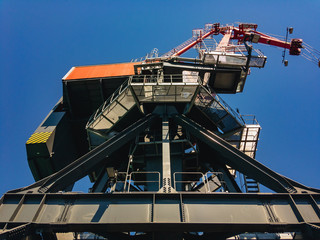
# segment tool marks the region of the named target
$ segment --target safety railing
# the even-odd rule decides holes
[[[241,117],[243,120],[245,124],[250,124],[259,125],[259,124],[255,116],[256,115],[251,114],[247,114],[245,115],[241,115]]]
[[[123,92],[127,89],[130,84],[137,85],[135,84],[148,85],[158,84],[161,85],[200,85],[201,81],[200,77],[196,75],[180,74],[174,74],[170,75],[136,75],[130,76],[128,80],[123,83],[101,106],[96,110],[94,114],[92,114],[87,123],[86,128],[90,128],[90,126],[93,122],[93,120],[99,117],[121,94]],[[165,92],[161,94],[167,94]]]
[[[198,38],[195,36],[193,36],[193,37],[187,40],[175,48],[166,53],[160,56],[163,57],[169,57],[173,55],[175,53],[181,50],[190,44]]]
[[[208,192],[205,179],[204,174],[200,172],[175,172],[173,175],[174,189],[177,191],[186,191],[190,191],[195,188],[201,184],[203,184],[205,188],[205,192]],[[177,180],[178,176],[180,176],[181,180]],[[190,186],[190,190],[189,188],[185,186]],[[178,185],[181,185],[179,188]],[[183,190],[182,189],[182,188],[186,188]]]
[[[208,193],[212,192],[221,187],[225,190],[225,183],[223,179],[223,173],[219,172],[208,172],[204,173],[200,172],[175,172],[173,175],[173,185],[174,189],[178,192],[195,192]],[[116,185],[114,189],[119,192],[127,193],[134,192],[158,192],[161,188],[161,176],[160,172],[156,171],[135,171],[128,174],[125,172],[118,172],[116,175]],[[216,188],[212,188],[212,184],[209,183],[214,183],[215,187]]]
[[[161,184],[160,177],[160,172],[154,171],[135,171],[128,174],[125,172],[118,172],[117,174],[116,185],[116,189],[121,189],[121,192],[146,191],[151,192],[157,192],[159,191],[161,186],[159,185]]]
[[[208,193],[214,191],[214,189],[211,189],[209,182],[216,177],[218,177],[219,181],[220,182],[216,184],[222,184],[218,187],[225,187],[224,181],[222,180],[223,178],[223,173],[219,172],[208,172],[204,174],[205,173],[199,172],[175,172],[173,175],[173,182],[174,188],[177,192],[186,191],[195,191],[201,188],[204,188],[204,192]]]
[[[139,103],[160,102],[191,102],[197,91],[201,83],[200,77],[198,75],[186,74],[176,74],[174,75],[137,75],[131,76],[129,80],[129,84]]]
[[[225,189],[226,188],[226,184],[224,180],[223,179],[223,173],[221,172],[206,172],[205,177],[205,179],[208,185],[207,188],[208,188],[208,192],[212,192],[214,190],[212,189],[211,188],[209,182],[210,181],[216,177],[219,179],[221,186],[222,187]]]
[[[235,54],[229,53],[227,54],[223,52],[217,52],[219,51],[215,52],[204,53],[204,58],[203,60],[205,64],[211,64],[224,65],[241,66],[245,66],[247,62],[247,56],[240,54]]]
[[[209,64],[237,66],[246,66],[248,60],[248,56],[242,53],[236,53],[216,51],[210,51],[212,52],[208,52],[204,53],[204,57],[203,60],[205,64]],[[250,56],[249,67],[254,67],[263,68],[265,64],[266,60],[266,57],[258,50],[253,49],[256,51],[257,55]],[[233,51],[237,51],[237,49],[233,48]]]
[[[239,132],[233,135],[228,137],[226,140],[235,147],[249,156],[253,158],[255,158],[259,136],[261,128],[255,116],[256,115],[241,115],[241,119],[242,118],[245,125],[241,132]]]
[[[205,109],[209,109],[214,110],[214,112],[218,117],[217,121],[220,122],[228,115],[235,120],[238,126],[237,127],[243,126],[245,123],[240,114],[235,111],[220,97],[214,92],[209,92],[206,88],[202,86],[200,89],[198,96],[195,103],[196,105]]]
[[[121,94],[123,92],[127,89],[128,85],[128,80],[121,84],[121,86],[105,101],[95,112],[95,113],[91,115],[87,123],[86,128],[90,128],[90,125],[93,123],[94,119],[95,119],[105,112],[106,108],[108,108]]]
[[[215,99],[222,104],[225,109],[230,113],[231,113],[234,118],[238,120],[238,122],[245,124],[244,123],[243,119],[242,119],[240,114],[233,110],[221,97],[217,95],[215,95]]]
[[[129,84],[142,84],[146,85],[155,84],[162,84],[166,85],[171,84],[176,84],[187,85],[191,84],[192,85],[201,83],[200,77],[198,75],[186,74],[173,74],[169,75],[134,75],[129,77]]]

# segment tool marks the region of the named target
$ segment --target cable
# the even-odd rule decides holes
[[[308,53],[309,51],[309,55],[310,53],[314,58],[315,59],[319,61],[319,58],[315,56],[312,52],[307,49],[305,49]]]
[[[304,45],[305,45],[311,49],[319,54],[320,54],[320,51],[311,46],[305,42],[304,41]]]

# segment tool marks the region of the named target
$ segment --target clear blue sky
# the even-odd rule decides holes
[[[205,23],[219,22],[223,24],[238,22],[253,22],[258,24],[261,32],[284,35],[287,26],[295,27],[293,37],[303,38],[306,42],[320,50],[320,0],[304,1],[187,1],[139,1],[98,1],[65,0],[57,1],[36,1],[0,0],[0,6],[0,135],[0,195],[12,189],[31,184],[33,179],[27,163],[25,147],[26,141],[62,95],[61,79],[72,66],[122,62],[143,56],[156,47],[162,54],[190,37],[192,28],[203,27]],[[272,47],[257,46],[269,57],[265,69],[253,69],[247,80],[244,93],[230,96],[221,96],[234,108],[239,108],[241,113],[255,114],[263,128],[258,147],[257,159],[272,169],[308,186],[320,188],[319,174],[320,164],[320,69],[301,57],[288,57],[289,65],[286,69],[281,63],[282,50]]]

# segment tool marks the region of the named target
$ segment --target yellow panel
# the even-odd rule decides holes
[[[53,132],[37,132],[33,133],[26,143],[27,144],[28,144],[45,143],[48,139],[52,133]]]

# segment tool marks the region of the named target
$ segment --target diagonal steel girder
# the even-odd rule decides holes
[[[37,192],[42,193],[51,192],[55,192],[63,190],[69,186],[92,172],[98,166],[105,161],[105,158],[120,148],[131,140],[135,138],[138,134],[146,129],[156,117],[156,115],[149,114],[132,125],[122,131],[102,144],[76,160],[64,168],[57,172],[27,187],[11,191],[11,193],[26,192]]]
[[[197,138],[201,141],[209,146],[210,148],[219,153],[220,158],[219,160],[221,161],[249,177],[255,180],[274,191],[279,193],[284,192],[313,192],[320,193],[320,190],[307,187],[283,176],[275,172],[249,156],[234,147],[215,134],[183,115],[177,115],[173,117],[175,122],[183,127],[190,132],[193,136]]]

